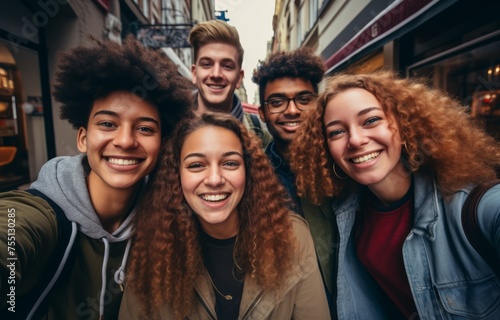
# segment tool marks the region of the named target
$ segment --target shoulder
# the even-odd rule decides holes
[[[0,209],[4,212],[15,212],[15,215],[19,222],[22,221],[32,225],[37,224],[56,224],[56,218],[54,209],[43,199],[25,191],[17,190],[3,193],[0,193]]]
[[[307,223],[306,220],[299,215],[295,213],[290,213],[290,219],[292,226],[293,232],[295,236],[301,238],[310,236],[310,231]]]
[[[292,230],[294,237],[296,240],[296,251],[297,255],[296,257],[301,263],[305,262],[304,259],[313,257],[315,260],[315,255],[314,246],[312,238],[308,224],[304,218],[295,213],[290,213],[290,219],[292,226]]]
[[[246,128],[255,132],[255,133],[261,140],[262,149],[266,149],[269,143],[273,141],[273,138],[269,132],[268,132],[266,124],[260,119],[259,115],[245,112],[243,114],[243,119],[242,123]]]
[[[477,205],[477,212],[478,220],[482,229],[487,229],[487,234],[496,234],[500,235],[500,184],[496,184],[485,191],[478,204]],[[496,245],[500,246],[500,242]]]
[[[54,247],[57,242],[58,234],[58,221],[54,209],[43,199],[24,191],[13,191],[0,194],[0,212],[5,213],[0,215],[0,230],[14,229],[17,252],[24,251],[27,255],[31,250],[33,254],[40,254],[33,251],[41,249],[49,251]],[[2,232],[0,236],[1,241],[1,245],[5,245],[5,240],[9,233]]]
[[[12,242],[15,242],[15,254],[18,262],[16,270],[22,277],[22,281],[19,279],[19,292],[29,291],[36,284],[39,275],[57,244],[59,236],[58,220],[54,211],[48,203],[41,198],[24,191],[12,191],[0,194],[0,210],[3,214],[0,215],[0,230],[6,230],[0,233],[0,260],[6,267],[7,254],[12,255],[10,248]]]

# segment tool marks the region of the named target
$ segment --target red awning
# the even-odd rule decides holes
[[[417,1],[409,0],[400,0],[394,2],[378,15],[347,43],[330,57],[326,59],[326,64],[328,69],[327,74],[347,60],[376,42],[386,38],[397,30],[406,25],[427,10],[437,4],[440,0],[421,0]]]
[[[258,114],[258,110],[259,106],[250,104],[245,102],[242,102],[242,106],[244,111],[248,113],[251,113]]]

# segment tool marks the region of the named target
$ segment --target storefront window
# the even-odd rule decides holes
[[[429,79],[432,84],[445,90],[452,96],[461,100],[471,114],[479,119],[484,123],[486,130],[498,140],[500,139],[500,41],[497,40],[478,47],[473,47],[468,50],[462,50],[454,55],[449,55],[443,59],[436,59],[432,62],[421,66],[410,66],[408,74],[412,77],[424,77]]]
[[[21,47],[14,56],[9,50],[8,42],[0,41],[0,191],[12,190],[27,185],[36,178],[40,168],[47,160],[43,106],[41,98],[40,75],[38,65],[38,55],[30,50]]]

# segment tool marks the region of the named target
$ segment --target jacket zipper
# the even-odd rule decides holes
[[[246,311],[244,315],[241,319],[242,320],[244,320],[248,318],[251,312],[262,299],[264,295],[264,292],[261,292],[250,306],[248,310]]]
[[[208,307],[197,291],[195,291],[196,296],[198,300],[199,300],[207,314],[208,314],[211,320],[217,320],[217,319],[210,311]]]

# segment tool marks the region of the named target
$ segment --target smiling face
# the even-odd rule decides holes
[[[134,189],[141,180],[154,169],[157,163],[158,155],[161,143],[161,137],[160,116],[157,108],[150,103],[129,92],[117,91],[95,102],[90,114],[87,129],[83,128],[78,129],[77,142],[79,151],[87,154],[88,161],[91,169],[88,179],[88,189],[98,189],[104,191],[112,189]]]
[[[191,67],[192,75],[192,82],[198,87],[198,109],[200,113],[208,110],[222,112],[230,112],[232,108],[232,104],[233,94],[236,88],[239,88],[243,79],[244,72],[238,62],[238,51],[234,46],[223,43],[209,43],[199,48],[196,63]]]
[[[327,103],[324,116],[324,122],[326,129],[326,137],[329,150],[336,164],[348,175],[362,185],[367,185],[376,194],[385,188],[392,189],[403,180],[407,181],[410,177],[406,174],[401,174],[405,171],[401,160],[401,144],[400,135],[395,123],[391,123],[375,96],[366,90],[358,88],[350,88],[336,95]]]
[[[266,124],[269,131],[277,143],[287,144],[292,140],[303,120],[303,112],[297,106],[294,101],[289,101],[288,109],[281,113],[271,113],[268,105],[261,106],[259,109],[259,114],[261,118]],[[291,98],[302,95],[310,96],[316,94],[310,81],[299,78],[294,78],[286,77],[276,79],[268,82],[265,87],[264,97],[266,101],[275,98]],[[315,102],[312,102],[311,106],[315,107]],[[300,106],[304,110],[304,106]]]
[[[234,132],[224,128],[212,126],[205,126],[188,135],[181,148],[180,163],[180,177],[182,189],[185,200],[198,217],[204,231],[212,237],[223,239],[231,237],[237,233],[239,220],[237,207],[244,193],[246,180],[242,144]]]

